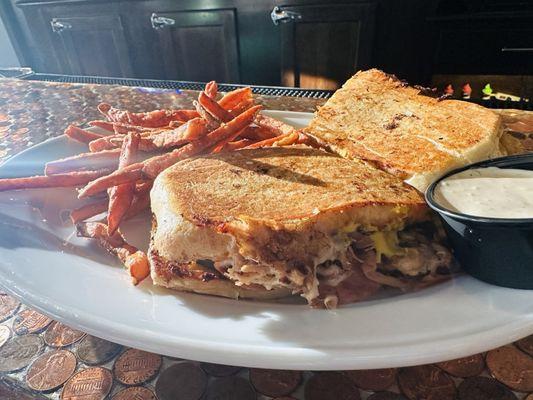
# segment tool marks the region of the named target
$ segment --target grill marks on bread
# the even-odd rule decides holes
[[[453,100],[440,101],[435,98],[424,95],[419,88],[410,87],[393,76],[374,69],[358,73],[343,85],[316,114],[306,132],[342,156],[350,158],[360,158],[371,161],[383,169],[406,180],[416,175],[426,175],[420,186],[426,185],[434,173],[441,173],[458,165],[499,155],[500,117],[495,113],[475,104]]]

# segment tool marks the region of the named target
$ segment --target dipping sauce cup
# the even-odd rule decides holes
[[[497,218],[468,215],[445,207],[439,203],[436,194],[436,190],[440,182],[447,178],[460,172],[472,169],[492,167],[517,169],[533,171],[533,154],[522,154],[524,155],[509,156],[475,163],[449,172],[431,184],[426,192],[426,200],[429,206],[439,214],[456,258],[466,272],[483,281],[500,286],[523,289],[533,289],[533,218]]]

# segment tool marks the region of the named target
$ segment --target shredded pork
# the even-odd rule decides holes
[[[260,285],[269,290],[283,287],[291,289],[293,293],[300,293],[312,306],[334,308],[341,304],[346,304],[366,299],[376,294],[383,285],[404,290],[422,287],[442,279],[447,276],[440,273],[448,270],[453,261],[450,250],[433,240],[432,232],[424,232],[417,228],[413,228],[399,232],[399,242],[402,249],[402,254],[389,257],[382,255],[378,257],[374,242],[369,234],[356,231],[349,234],[344,248],[337,239],[334,252],[329,246],[327,257],[318,257],[321,262],[317,265],[303,265],[293,260],[262,262],[245,258],[239,252],[237,246],[232,250],[230,258],[214,262],[214,268],[237,285]]]

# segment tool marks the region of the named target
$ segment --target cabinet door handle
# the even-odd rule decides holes
[[[533,52],[533,47],[527,48],[518,48],[508,47],[504,47],[500,50],[503,52]]]
[[[151,24],[153,29],[160,29],[171,26],[175,25],[175,19],[159,16],[155,13],[152,13],[150,20],[151,20]]]
[[[65,30],[67,29],[71,29],[72,27],[71,23],[66,22],[62,22],[58,19],[57,18],[53,18],[50,22],[52,29],[52,31],[56,33],[60,33]]]
[[[292,11],[283,10],[279,6],[275,6],[271,13],[271,19],[275,26],[280,23],[284,23],[291,22],[297,20],[301,20],[302,16],[300,13]]]

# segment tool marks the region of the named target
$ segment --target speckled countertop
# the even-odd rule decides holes
[[[97,340],[52,322],[45,317],[31,311],[7,295],[0,293],[0,399],[71,398],[80,390],[94,390],[93,394],[79,399],[156,399],[156,392],[161,400],[173,399],[186,400],[217,400],[279,399],[333,400],[458,399],[462,400],[493,399],[533,399],[533,336],[516,343],[487,353],[439,365],[374,371],[314,373],[282,371],[278,373],[194,363],[126,349],[121,346]],[[48,138],[60,135],[69,123],[81,124],[100,117],[95,105],[102,102],[135,111],[145,111],[154,109],[190,107],[197,92],[169,90],[164,91],[118,86],[49,83],[0,79],[0,163],[17,153]],[[502,112],[509,144],[533,151],[533,113],[508,110]],[[257,101],[269,109],[312,112],[325,101],[305,98],[257,96]],[[28,332],[28,327],[36,332]]]

